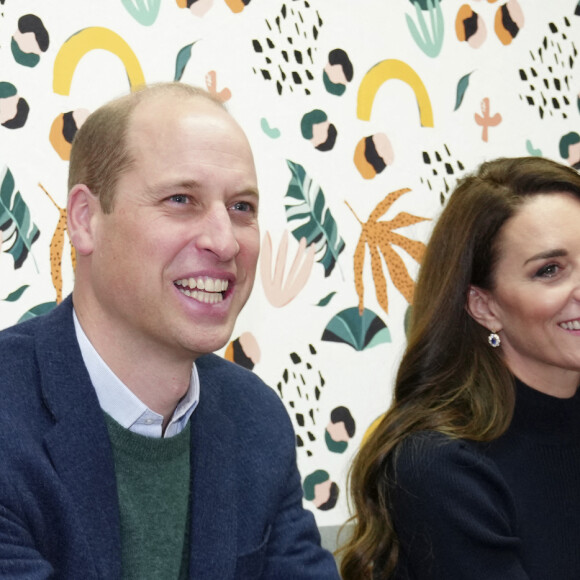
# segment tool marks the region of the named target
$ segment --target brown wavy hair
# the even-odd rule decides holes
[[[201,88],[179,82],[169,82],[138,86],[132,93],[110,101],[94,111],[81,126],[73,139],[69,167],[68,188],[69,192],[75,184],[85,184],[99,199],[103,213],[110,213],[113,209],[114,195],[117,182],[121,174],[132,166],[134,160],[127,144],[127,139],[131,116],[136,107],[146,98],[168,95],[177,98],[203,98],[224,109],[224,105],[215,96]]]
[[[490,348],[487,343],[488,330],[479,325],[467,312],[467,296],[471,285],[493,291],[495,265],[498,258],[498,235],[504,225],[529,196],[544,193],[568,192],[580,198],[580,175],[573,169],[544,158],[525,157],[521,158],[503,158],[483,163],[478,170],[460,181],[435,226],[426,250],[415,291],[407,346],[396,378],[391,406],[380,423],[361,448],[352,465],[349,476],[354,528],[351,537],[338,553],[341,557],[341,572],[344,580],[390,579],[397,566],[399,545],[390,512],[388,472],[394,464],[399,443],[413,432],[434,430],[452,437],[481,441],[492,440],[504,433],[510,423],[514,407],[514,385],[512,376],[502,359],[500,349]]]

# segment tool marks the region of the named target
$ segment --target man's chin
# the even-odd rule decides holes
[[[194,358],[197,358],[201,356],[219,351],[227,345],[231,336],[231,332],[226,335],[217,336],[201,342],[197,336],[197,340],[191,341],[189,344],[185,345],[189,352],[191,352]]]

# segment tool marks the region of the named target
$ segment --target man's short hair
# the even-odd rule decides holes
[[[113,209],[115,191],[117,182],[121,174],[132,166],[134,160],[127,146],[129,124],[131,116],[137,105],[146,99],[157,96],[169,95],[178,98],[202,98],[212,102],[225,110],[223,103],[216,97],[203,89],[179,82],[169,82],[141,86],[131,93],[113,100],[100,107],[89,116],[77,132],[73,141],[70,158],[68,185],[69,192],[75,184],[85,184],[99,199],[103,213],[110,213]]]

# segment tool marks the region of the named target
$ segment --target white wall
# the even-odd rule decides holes
[[[11,325],[36,306],[55,301],[49,246],[61,215],[39,186],[39,182],[61,208],[65,206],[67,165],[49,141],[50,127],[60,114],[81,109],[92,110],[107,99],[127,91],[141,73],[147,82],[174,79],[178,52],[193,43],[181,80],[205,86],[208,73],[215,70],[217,90],[229,89],[228,107],[246,129],[255,151],[261,190],[261,230],[272,237],[274,260],[284,232],[290,232],[286,272],[299,248],[284,207],[291,176],[286,160],[298,163],[320,185],[344,247],[331,274],[325,277],[323,265],[317,261],[304,275],[303,286],[284,307],[271,304],[274,293],[258,272],[253,296],[239,319],[233,339],[250,332],[259,348],[260,358],[252,369],[281,394],[305,445],[297,450],[307,493],[313,489],[310,475],[322,469],[317,493],[325,494],[331,480],[340,492],[335,507],[323,511],[307,500],[321,526],[335,526],[347,518],[345,478],[349,462],[370,423],[388,406],[393,376],[404,345],[404,318],[408,304],[381,263],[387,281],[388,313],[376,298],[368,248],[363,266],[364,307],[388,329],[377,335],[378,343],[357,351],[346,343],[321,340],[326,327],[341,311],[358,306],[353,258],[362,230],[346,202],[363,222],[391,191],[410,187],[380,219],[386,222],[402,212],[434,220],[459,176],[486,158],[538,154],[574,164],[574,148],[562,158],[560,144],[575,141],[567,134],[580,130],[575,48],[580,20],[574,13],[576,0],[541,2],[508,0],[507,8],[520,29],[510,44],[502,44],[493,24],[505,1],[441,1],[440,49],[422,50],[411,34],[408,19],[418,23],[418,14],[410,0],[253,0],[236,14],[229,5],[243,7],[242,1],[198,0],[191,9],[181,8],[176,0],[111,0],[93,3],[86,0],[4,0],[0,6],[0,83],[0,116],[3,122],[13,116],[14,99],[9,97],[11,84],[31,109],[21,128],[0,127],[0,184],[9,169],[39,235],[22,267],[15,269],[8,232],[4,232],[0,265],[0,327]],[[358,141],[382,132],[392,146],[392,162],[372,179],[364,179],[353,161]],[[314,109],[321,109],[338,132],[333,149],[319,152],[301,133],[301,118]],[[327,91],[322,77],[331,50],[341,49],[348,55],[355,73],[341,96]],[[324,441],[332,410],[343,405],[353,417],[357,429],[342,454]],[[48,33],[49,45],[42,51],[34,31],[15,35],[22,15],[36,15]],[[457,16],[471,9],[479,13],[479,33],[468,42],[460,40],[464,25],[456,26]],[[55,254],[62,267],[62,291],[66,296],[74,283],[67,239],[63,251]],[[432,222],[425,221],[396,230],[412,240],[427,241]],[[483,140],[483,127],[477,122],[485,98],[497,123]],[[266,81],[260,69],[268,69],[272,77],[281,77],[279,65],[287,75],[279,95],[274,80]],[[414,280],[419,266],[409,255],[396,249]],[[13,41],[26,53],[39,53],[39,63],[30,67],[32,56],[13,54]],[[129,13],[128,5],[141,6],[136,18]],[[302,85],[290,81],[293,71],[301,75]],[[419,11],[430,31],[430,13]],[[295,62],[294,49],[302,51],[303,63]],[[290,353],[297,353],[303,361],[294,365]],[[299,425],[295,413],[303,413],[306,425]],[[266,50],[255,53],[254,39]],[[290,63],[285,63],[281,50],[288,50]],[[272,267],[263,252],[261,266]],[[324,381],[318,400],[314,391]],[[337,332],[345,335],[353,323]],[[27,286],[17,298],[12,293]],[[433,164],[424,163],[424,152]]]

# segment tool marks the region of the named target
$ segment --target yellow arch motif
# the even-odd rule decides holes
[[[126,41],[110,29],[102,27],[90,27],[81,30],[66,41],[59,50],[54,62],[53,91],[58,94],[69,96],[74,73],[79,62],[84,55],[95,49],[102,49],[117,55],[125,66],[130,85],[132,89],[146,82],[139,62],[135,54]]]
[[[372,422],[367,429],[364,434],[361,441],[361,447],[367,440],[370,436],[376,429],[384,417],[384,414],[382,414],[374,420]]]
[[[398,79],[409,85],[414,91],[419,108],[421,126],[433,128],[434,124],[432,107],[429,95],[420,77],[409,65],[402,61],[395,59],[389,59],[380,62],[369,70],[360,84],[357,99],[357,115],[359,119],[369,121],[375,97],[379,88],[389,79]]]

